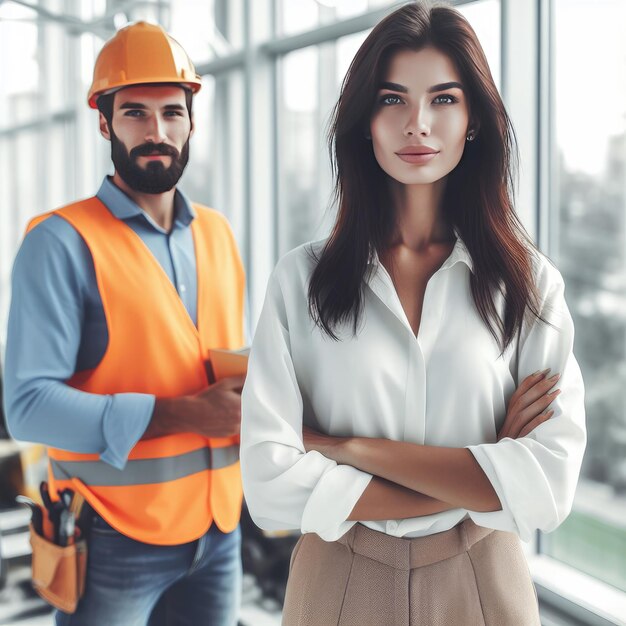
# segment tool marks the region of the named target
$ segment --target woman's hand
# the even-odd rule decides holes
[[[515,439],[526,435],[542,423],[548,420],[553,414],[554,410],[545,410],[560,393],[560,389],[547,393],[557,383],[560,373],[548,378],[544,378],[549,371],[548,369],[525,378],[510,398],[507,413],[504,424],[498,433],[497,441],[507,437]]]
[[[314,430],[306,426],[303,426],[303,442],[307,452],[315,450],[327,457],[340,463],[342,446],[349,438],[329,436]]]

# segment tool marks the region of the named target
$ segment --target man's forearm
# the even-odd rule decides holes
[[[421,493],[416,492],[379,477],[375,475],[354,507],[348,519],[357,521],[374,520],[403,519],[418,517],[433,514],[452,509],[456,507]]]
[[[383,439],[357,438],[347,438],[339,448],[335,459],[340,463],[351,465],[359,469],[435,499],[450,504],[452,508],[461,508],[484,512],[501,510],[501,503],[489,480],[469,450],[465,448],[454,448],[429,446]]]

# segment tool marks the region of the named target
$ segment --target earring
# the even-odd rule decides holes
[[[475,135],[473,130],[471,130],[468,134],[466,138],[467,141],[470,142],[474,140],[475,139]]]
[[[366,140],[370,140],[372,139],[371,134],[367,133],[364,136]]]

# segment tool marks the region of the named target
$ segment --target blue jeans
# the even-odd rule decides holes
[[[206,534],[192,542],[174,546],[160,546],[147,544],[128,538],[114,529],[96,514],[88,544],[88,564],[85,591],[74,615],[56,611],[55,618],[57,626],[231,626],[237,625],[241,594],[241,535],[239,525],[232,533],[222,533],[214,523]]]

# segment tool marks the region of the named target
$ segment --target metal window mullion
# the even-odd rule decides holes
[[[331,206],[333,181],[326,141],[328,125],[331,121],[330,115],[337,96],[337,87],[334,73],[327,68],[336,68],[338,59],[337,42],[330,42],[319,47],[318,58],[318,103],[316,125],[316,141],[317,149],[316,168],[317,184],[315,205],[322,212],[314,223],[315,240],[326,237],[330,232],[334,223],[337,207]]]
[[[196,65],[196,72],[201,75],[205,75],[209,74],[214,75],[241,69],[246,66],[248,54],[246,49],[235,52],[226,56],[214,59],[208,62],[203,63]],[[248,17],[244,17],[244,22],[248,21]]]
[[[536,240],[537,232],[538,176],[537,163],[539,155],[539,145],[538,94],[539,88],[538,65],[538,20],[538,0],[534,2],[520,2],[516,0],[501,0],[502,27],[502,81],[501,88],[505,105],[516,131],[520,155],[520,167],[516,198],[516,209],[530,236]]]
[[[50,75],[52,71],[50,55],[52,51],[50,49],[46,22],[40,22],[37,26],[37,38],[39,74],[37,104],[38,116],[45,117],[49,114],[50,108],[49,98],[46,96],[49,92]],[[54,124],[48,124],[35,131],[38,145],[36,163],[35,179],[38,180],[36,196],[37,206],[32,208],[35,213],[47,210],[47,206],[50,195],[50,186],[48,177],[46,173],[46,162],[48,157],[50,134]],[[44,2],[40,0],[39,4],[50,5],[49,1]]]
[[[56,123],[72,119],[76,116],[76,109],[69,108],[64,110],[42,116],[39,116],[32,120],[14,125],[9,125],[4,128],[0,128],[0,139],[14,137],[26,131],[38,129]]]
[[[507,0],[501,0],[500,5],[500,91],[501,97],[504,102],[507,102],[509,95],[507,91],[508,86],[506,79],[506,73],[509,63],[509,53],[507,43],[507,29],[510,19],[508,9],[508,4]]]
[[[538,239],[541,249],[551,256],[557,252],[556,244],[559,230],[558,191],[558,168],[554,158],[555,152],[555,80],[554,37],[555,29],[553,0],[539,1],[539,48],[538,71],[540,83],[538,98],[539,129],[538,136],[539,147],[538,162]]]
[[[273,243],[271,253],[274,263],[278,260],[280,244],[280,214],[281,204],[279,178],[280,167],[279,134],[278,114],[280,81],[278,69],[279,58],[272,57],[270,68],[270,99],[271,121],[271,192],[274,199],[274,205],[272,213],[272,227]],[[283,0],[270,0],[270,40],[275,40],[278,36],[280,27],[279,20],[279,14]]]
[[[278,69],[278,59],[272,59],[270,70],[271,85],[270,90],[271,130],[271,144],[272,186],[271,193],[274,200],[274,209],[272,213],[273,238],[272,255],[273,262],[276,263],[279,257],[280,239],[279,233],[280,225],[279,221],[281,204],[279,194],[280,187],[279,183],[280,161],[278,112],[279,100],[278,96],[279,92],[280,80]]]
[[[274,191],[275,148],[273,144],[274,100],[268,88],[272,81],[272,59],[260,50],[259,43],[269,37],[271,18],[270,0],[244,0],[244,13],[246,21],[244,36],[245,63],[244,70],[245,109],[244,166],[245,197],[244,216],[246,227],[245,260],[248,277],[250,324],[251,330],[255,327],[265,295],[267,280],[274,265],[274,225],[276,206]]]
[[[253,114],[254,70],[255,58],[251,28],[250,4],[253,0],[243,0],[244,4],[243,18],[244,22],[244,65],[243,69],[244,75],[244,175],[245,182],[243,215],[245,226],[243,236],[244,263],[248,282],[252,284],[254,277],[252,258],[253,254],[250,231],[253,189],[253,178],[252,150]]]

